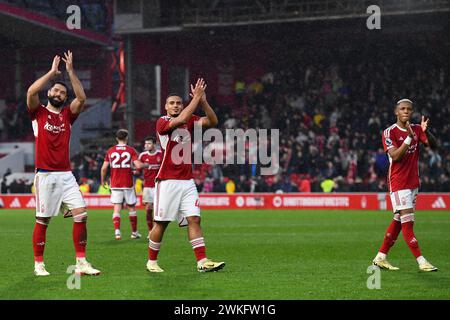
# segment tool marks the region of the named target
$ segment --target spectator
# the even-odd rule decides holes
[[[7,179],[3,178],[1,184],[1,192],[2,194],[6,194],[9,193],[9,189],[7,185],[6,180]]]
[[[245,175],[241,175],[240,174],[239,179],[236,185],[236,192],[240,193],[243,192],[250,192],[250,184],[246,176]]]
[[[311,192],[311,183],[309,178],[305,176],[302,180],[301,178],[300,187],[299,191],[302,192]]]
[[[226,178],[222,176],[220,179],[215,181],[214,185],[213,192],[218,192],[222,193],[226,192],[225,179]]]
[[[104,195],[109,195],[110,193],[110,191],[109,186],[99,185],[99,187],[97,191],[97,194]]]
[[[209,176],[207,176],[204,181],[203,185],[203,189],[202,192],[207,193],[212,192],[213,190],[214,185],[213,181],[215,181]]]
[[[236,188],[236,186],[233,180],[231,179],[229,179],[226,184],[225,188],[227,193],[230,194],[236,193],[235,192]]]
[[[90,190],[90,187],[88,183],[87,182],[87,178],[81,178],[81,184],[79,186],[80,190],[82,194],[89,194]]]
[[[322,189],[323,192],[327,193],[331,193],[335,187],[335,183],[332,178],[328,178],[324,180],[323,180],[320,185]]]

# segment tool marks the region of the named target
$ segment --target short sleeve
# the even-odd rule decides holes
[[[67,107],[66,107],[70,123],[71,124],[73,124],[77,118],[78,118],[79,114],[75,114],[70,110],[70,106],[69,106]]]
[[[110,162],[110,159],[109,150],[108,150],[105,155],[104,160],[104,162]]]
[[[131,161],[135,161],[140,159],[138,159],[139,157],[136,150],[133,148],[131,148],[130,151],[131,157]]]
[[[192,131],[194,127],[194,123],[200,120],[201,118],[201,117],[196,115],[192,115],[189,121],[189,127]]]
[[[36,109],[32,110],[29,110],[31,109],[27,107],[28,114],[29,114],[32,121],[37,119],[38,115],[42,112],[44,106],[43,105],[39,105]]]
[[[387,129],[383,132],[382,137],[382,141],[384,149],[385,153],[386,152],[392,148],[397,147],[394,137],[392,135],[391,130]]]
[[[162,118],[159,118],[156,124],[156,129],[157,133],[161,135],[165,135],[171,132],[172,130],[169,125],[170,123],[170,118],[160,117]]]

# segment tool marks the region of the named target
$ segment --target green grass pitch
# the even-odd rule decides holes
[[[318,299],[450,299],[450,211],[431,212],[421,211],[416,214],[415,232],[425,257],[440,269],[436,273],[419,273],[416,261],[400,236],[389,257],[392,264],[401,267],[397,272],[381,271],[381,289],[367,289],[368,268],[380,245],[392,215],[387,212],[365,211],[273,211],[259,210],[237,211],[202,211],[202,221],[208,256],[214,259],[226,261],[227,265],[221,272],[201,274],[196,271],[194,254],[187,240],[187,228],[180,228],[175,224],[170,225],[163,241],[159,258],[160,266],[167,271],[159,275],[146,272],[147,248],[145,216],[141,209],[138,214],[138,227],[144,238],[137,240],[130,239],[130,226],[127,214],[122,214],[122,241],[114,240],[110,210],[90,210],[88,225],[89,240],[87,251],[88,260],[103,273],[97,277],[81,277],[81,289],[68,290],[66,283],[69,276],[66,272],[68,266],[75,263],[72,239],[72,219],[54,218],[48,228],[45,261],[51,276],[40,278],[33,276],[32,232],[34,224],[33,210],[11,211],[1,210],[0,215],[0,240],[1,258],[0,299],[150,299],[154,300],[227,299],[277,300]]]

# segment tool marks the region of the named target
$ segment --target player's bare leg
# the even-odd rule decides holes
[[[43,258],[45,246],[46,236],[46,232],[48,225],[50,221],[50,218],[36,217],[36,222],[33,234],[33,243],[34,255],[35,263],[34,272],[36,276],[46,276],[50,275],[45,268],[45,266]]]
[[[153,203],[145,203],[146,217],[147,224],[148,228],[148,234],[147,239],[150,239],[150,233],[153,227]]]
[[[86,259],[87,232],[87,211],[85,207],[81,208],[77,208],[72,210],[73,220],[74,218],[73,231],[73,239],[76,255],[76,264],[75,273],[82,275],[99,275],[100,271],[92,267],[90,263]]]
[[[372,263],[382,269],[391,270],[399,270],[399,268],[392,266],[387,259],[387,256],[390,249],[395,243],[401,230],[401,226],[400,215],[399,213],[395,213],[392,221],[387,230],[381,247],[378,253]]]
[[[115,232],[115,239],[117,240],[121,240],[121,236],[120,227],[121,217],[120,213],[122,208],[122,204],[114,204],[114,209],[112,218]]]
[[[163,272],[164,270],[160,268],[157,262],[157,258],[165,231],[167,227],[170,222],[168,221],[155,221],[154,226],[150,232],[149,241],[149,255],[147,265],[147,270],[151,272]]]
[[[133,239],[137,239],[141,238],[141,236],[139,232],[137,230],[137,214],[135,205],[128,205],[129,215],[130,222],[132,230],[131,238]]]
[[[429,272],[430,271],[437,271],[438,269],[432,265],[422,256],[417,239],[416,238],[413,229],[415,219],[414,210],[413,208],[410,209],[400,210],[400,216],[403,236],[405,241],[418,262],[420,270]]]
[[[202,219],[198,216],[187,217],[188,225],[188,238],[191,244],[195,254],[197,261],[197,270],[200,272],[204,272],[217,271],[221,269],[225,266],[225,262],[214,262],[207,258],[206,253],[206,249],[201,227],[200,223]]]

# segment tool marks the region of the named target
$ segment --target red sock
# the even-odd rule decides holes
[[[417,239],[415,237],[413,229],[414,221],[414,214],[409,214],[401,217],[402,223],[402,230],[404,239],[409,247],[411,251],[416,258],[422,255],[419,246]]]
[[[197,261],[199,261],[205,258],[206,258],[206,249],[203,236],[200,238],[194,239],[190,241],[191,244],[193,248]]]
[[[34,229],[33,236],[33,243],[34,257],[36,262],[43,262],[43,258],[45,246],[47,225],[36,222]]]
[[[153,227],[152,209],[152,208],[146,210],[146,219],[148,227],[148,229],[150,232]]]
[[[73,227],[73,240],[77,259],[78,258],[84,258],[85,256],[86,247],[87,241],[87,232],[86,221],[82,221],[84,222],[74,222]]]
[[[149,241],[149,258],[147,259],[151,260],[156,261],[157,259],[158,254],[160,249],[161,243],[157,243],[150,240]]]
[[[131,224],[132,232],[136,232],[137,230],[137,217],[136,212],[134,212],[129,214],[129,219]]]
[[[114,214],[113,215],[113,219],[114,229],[116,230],[120,229],[120,222],[121,220],[120,215]]]
[[[390,249],[395,243],[399,234],[402,229],[401,222],[393,219],[387,230],[385,234],[384,240],[379,252],[386,254],[388,254],[388,253]]]

